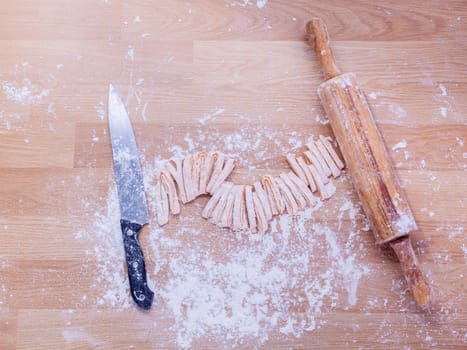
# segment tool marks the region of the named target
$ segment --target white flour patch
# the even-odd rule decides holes
[[[442,83],[441,85],[440,83],[439,88],[441,91],[441,96],[447,96],[447,91],[444,85]]]
[[[130,60],[131,61],[135,60],[134,59],[134,48],[131,44],[130,46],[129,44],[126,56],[126,58]]]
[[[401,141],[394,145],[392,148],[393,151],[400,149],[403,149],[407,147],[407,143],[406,140],[401,140]]]
[[[319,207],[307,210],[296,217],[285,215],[272,221],[270,230],[265,236],[235,234],[230,231],[213,227],[203,232],[192,228],[200,218],[201,206],[196,216],[185,216],[184,209],[176,222],[171,221],[167,227],[160,228],[153,224],[149,236],[152,253],[156,266],[152,276],[160,276],[159,272],[164,271],[163,278],[157,278],[157,293],[174,318],[171,331],[175,333],[177,345],[182,348],[189,348],[198,340],[208,338],[220,348],[229,349],[240,347],[258,348],[273,336],[285,336],[300,337],[305,333],[321,329],[325,323],[323,313],[339,306],[350,307],[357,302],[359,280],[369,272],[369,268],[360,264],[362,255],[361,238],[357,228],[357,218],[362,212],[348,200],[339,210],[339,230],[343,220],[350,221],[350,232],[343,232],[327,226],[325,222],[313,224],[314,214]],[[204,128],[199,132],[194,128],[184,136],[184,145],[172,145],[169,150],[174,158],[187,155],[200,150],[219,150],[240,161],[239,168],[247,166],[249,170],[254,169],[245,160],[267,162],[268,156],[277,161],[273,156],[286,153],[295,147],[299,147],[308,136],[286,127],[279,130],[264,126],[245,117],[239,117],[242,127],[230,132],[220,132],[209,122],[214,120],[204,116],[198,121]],[[145,165],[145,181],[150,210],[154,210],[154,175],[160,171],[165,161],[158,156],[151,165]],[[346,295],[344,299],[339,300],[339,295]]]
[[[95,264],[96,277],[91,287],[93,289],[97,289],[102,292],[95,304],[116,307],[120,309],[126,309],[130,307],[132,301],[128,291],[128,282],[123,263],[124,259],[124,253],[120,225],[120,214],[118,198],[116,188],[114,187],[109,190],[107,201],[107,211],[104,215],[96,213],[92,225],[89,229],[79,231],[75,233],[75,239],[89,241],[89,246],[94,248],[85,252],[89,257],[89,264]]]
[[[269,0],[257,0],[256,2],[256,6],[261,9],[265,7],[268,1]]]
[[[104,120],[106,118],[106,114],[105,105],[103,100],[102,99],[96,107],[95,105],[95,109],[97,112],[100,120]]]
[[[448,109],[445,107],[440,107],[440,111],[443,118],[446,118],[447,117],[447,113]]]
[[[220,115],[224,113],[224,108],[216,108],[216,109],[214,112],[210,113],[207,114],[198,119],[198,120],[201,125],[207,124],[205,123]]]
[[[49,89],[41,89],[32,83],[28,78],[24,78],[20,83],[14,82],[3,81],[2,84],[3,91],[6,97],[10,100],[20,104],[37,104],[41,103],[43,98],[49,95],[50,91]]]
[[[356,303],[359,279],[368,272],[368,268],[359,265],[357,251],[351,252],[337,241],[338,234],[329,228],[318,224],[310,226],[315,208],[306,211],[295,217],[285,215],[273,221],[271,232],[263,236],[234,234],[224,230],[202,233],[222,242],[223,250],[213,249],[205,242],[196,238],[200,233],[183,226],[170,236],[164,229],[155,228],[150,234],[153,253],[160,265],[155,270],[156,275],[162,268],[167,274],[167,280],[159,285],[159,294],[173,315],[174,323],[171,329],[176,333],[177,346],[189,349],[194,341],[207,337],[224,349],[241,347],[258,348],[273,335],[281,334],[299,337],[306,332],[318,330],[325,324],[322,318],[323,312],[336,307],[339,302],[339,294],[345,289],[349,300],[340,302],[350,306]],[[347,243],[352,244],[358,236],[352,235]],[[163,253],[178,251],[168,256]]]
[[[191,204],[192,216],[183,208],[182,213],[165,227],[159,228],[153,218],[149,226],[147,254],[148,282],[155,293],[155,301],[158,307],[166,307],[171,317],[168,328],[162,331],[170,333],[179,348],[190,348],[198,341],[208,339],[217,349],[260,348],[266,341],[275,337],[300,337],[309,332],[317,331],[326,325],[326,314],[332,309],[353,307],[358,299],[360,281],[370,270],[361,263],[366,251],[361,248],[362,236],[358,229],[359,208],[347,200],[343,206],[332,210],[339,212],[337,224],[334,215],[329,225],[324,214],[319,224],[313,221],[317,211],[323,209],[329,202],[307,210],[294,217],[285,215],[272,220],[270,230],[263,236],[251,234],[236,234],[209,224],[207,229],[202,229],[205,222],[200,216],[202,210],[201,199]],[[166,133],[166,140],[160,140],[160,147],[171,157],[180,157],[200,150],[218,150],[239,161],[237,168],[255,170],[254,163],[259,161],[264,169],[277,169],[277,161],[292,149],[300,146],[311,136],[303,131],[285,125],[273,128],[244,116],[235,116],[239,126],[230,131],[219,131],[214,121],[225,109],[217,108],[208,117],[202,116],[198,123],[201,127],[190,128],[185,134]],[[107,198],[107,213],[95,216],[91,229],[76,233],[75,239],[92,241],[93,250],[88,252],[90,263],[95,260],[97,278],[92,286],[102,291],[95,304],[123,309],[135,306],[128,292],[128,282],[124,265],[124,253],[119,224],[119,211],[116,190],[112,187]],[[145,186],[150,214],[154,213],[154,179],[166,161],[161,156],[149,160],[142,154]]]

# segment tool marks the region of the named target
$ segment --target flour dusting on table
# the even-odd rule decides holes
[[[357,302],[359,283],[362,277],[369,273],[369,268],[361,264],[362,251],[358,249],[362,241],[357,226],[360,209],[349,201],[338,207],[338,224],[328,225],[325,221],[315,222],[315,215],[329,206],[337,206],[329,200],[296,216],[283,215],[272,221],[270,230],[263,236],[245,233],[241,234],[207,224],[200,216],[203,200],[190,204],[192,210],[184,208],[178,218],[162,229],[153,221],[149,224],[148,247],[144,248],[147,264],[149,285],[155,292],[154,313],[159,308],[167,308],[173,319],[170,329],[179,348],[189,348],[199,340],[210,338],[220,347],[227,349],[241,347],[258,348],[274,336],[300,337],[306,332],[317,331],[326,324],[325,313],[331,309],[352,307]],[[288,128],[279,130],[256,123],[246,117],[241,117],[242,125],[249,126],[220,134],[214,125],[216,117],[225,112],[221,107],[201,117],[198,122],[204,128],[195,128],[183,136],[181,145],[174,143],[168,147],[175,158],[204,149],[218,149],[239,161],[237,168],[255,172],[257,162],[272,168],[278,157],[295,148],[301,147],[309,136]],[[94,288],[103,289],[96,305],[126,309],[134,305],[129,295],[119,223],[118,200],[115,188],[111,188],[108,195],[108,209],[106,213],[95,216],[92,230],[79,232],[75,238],[93,240],[95,248],[88,253],[97,261],[98,276]],[[153,179],[166,160],[159,157],[150,159],[143,149],[142,154],[146,189],[150,211],[154,209],[153,190]],[[339,231],[343,221],[350,221],[350,230]],[[345,177],[333,181],[347,181]]]

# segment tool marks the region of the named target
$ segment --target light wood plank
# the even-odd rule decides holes
[[[224,323],[199,328],[212,317],[201,311],[196,334],[184,340],[191,348],[282,349],[362,349],[459,349],[466,346],[466,200],[467,82],[466,78],[467,8],[463,0],[439,2],[335,1],[226,0],[218,1],[147,0],[21,1],[3,0],[0,5],[0,253],[0,349],[37,349],[180,348],[193,310],[204,302],[204,298],[178,300],[168,291],[186,278],[172,263],[189,262],[201,291],[206,285],[239,293],[242,286],[226,286],[230,263],[238,263],[234,254],[241,253],[253,260],[265,253],[264,272],[285,272],[284,289],[270,287],[247,299],[254,310],[254,297],[280,298],[285,318],[266,328],[259,318],[248,324],[249,331],[236,334]],[[313,15],[322,17],[328,26],[335,54],[342,70],[355,72],[372,108],[414,212],[420,230],[411,234],[415,250],[433,285],[436,300],[432,311],[425,314],[415,306],[393,251],[375,245],[347,173],[334,182],[338,193],[316,210],[306,223],[290,218],[290,233],[285,226],[257,241],[214,226],[198,216],[207,200],[206,196],[188,205],[161,230],[156,226],[150,178],[160,160],[193,151],[220,149],[239,162],[231,178],[237,183],[251,183],[269,171],[273,176],[289,169],[283,154],[302,151],[309,135],[332,135],[316,91],[323,78],[315,55],[304,39],[304,25]],[[107,93],[109,81],[120,89],[132,120],[147,182],[151,222],[140,234],[151,286],[156,291],[156,301],[148,314],[136,309],[129,294],[118,217],[107,122]],[[304,291],[306,283],[331,283],[333,293],[318,298],[311,312]],[[301,255],[305,255],[306,275],[293,272]],[[349,301],[350,280],[356,282],[355,303]],[[262,303],[271,318],[279,303]],[[309,331],[299,320],[317,321]],[[268,256],[270,235],[277,250]]]

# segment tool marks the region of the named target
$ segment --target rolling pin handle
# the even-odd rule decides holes
[[[306,26],[307,40],[314,49],[316,53],[319,58],[323,71],[326,81],[342,74],[334,59],[332,51],[329,44],[329,39],[326,27],[323,21],[319,18],[314,18],[308,22]]]
[[[432,304],[432,292],[427,277],[423,272],[417,259],[412,246],[409,236],[405,236],[397,239],[389,243],[392,248],[395,252],[399,260],[406,279],[410,289],[411,289],[416,302],[422,309],[429,309]]]

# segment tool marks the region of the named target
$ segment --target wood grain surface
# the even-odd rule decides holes
[[[345,349],[461,349],[467,347],[467,202],[467,3],[463,1],[360,1],[198,0],[93,0],[71,1],[43,0],[0,1],[0,344],[0,349]],[[302,152],[309,136],[332,135],[316,91],[323,77],[316,57],[304,39],[305,22],[317,15],[325,20],[341,70],[355,73],[368,99],[420,228],[411,238],[417,254],[433,285],[436,303],[430,313],[421,312],[413,302],[394,254],[389,249],[376,247],[347,173],[335,180],[336,194],[314,211],[274,221],[266,236],[239,235],[216,227],[199,217],[207,197],[189,204],[162,229],[152,220],[141,236],[151,286],[157,295],[149,313],[138,310],[128,294],[107,124],[107,92],[110,81],[122,91],[134,127],[144,169],[150,213],[153,218],[152,181],[160,160],[204,149],[219,149],[238,161],[231,179],[248,184],[266,173],[277,174],[288,169],[284,154]]]

